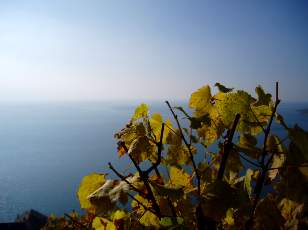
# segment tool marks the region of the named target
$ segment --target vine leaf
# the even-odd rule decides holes
[[[197,116],[201,116],[206,114],[211,106],[211,98],[212,98],[211,94],[211,90],[209,85],[205,85],[197,90],[196,92],[192,93],[189,102],[189,107],[195,110],[195,113],[193,113]]]
[[[261,155],[262,154],[262,150],[260,148],[256,147],[257,143],[257,138],[248,133],[245,133],[241,135],[238,143],[236,147],[237,151],[245,153],[248,156],[254,159],[258,159]]]
[[[271,168],[279,168],[283,166],[286,160],[286,150],[285,146],[281,143],[281,141],[278,136],[272,135],[271,135],[268,140],[267,146],[268,150],[272,152],[272,154],[274,154],[271,166]],[[269,170],[268,175],[268,177],[272,180],[274,180],[278,174],[279,170],[280,169],[272,169],[274,170]]]
[[[154,161],[157,156],[156,157],[155,144],[146,136],[141,136],[137,138],[131,143],[129,150],[128,149],[128,153],[138,162],[136,163],[140,163],[148,159]]]
[[[248,170],[247,168],[246,174],[244,180],[244,186],[249,196],[250,198],[252,194],[252,191],[251,180],[254,173],[254,171],[253,170],[249,168]]]
[[[136,199],[131,202],[132,209],[138,213],[140,217],[139,222],[143,225],[147,227],[154,227],[159,228],[160,226],[159,222],[160,222],[159,218],[151,212],[146,210],[145,207],[147,208],[151,208],[151,205],[148,200],[144,198],[137,194],[134,198]],[[142,205],[138,204],[141,203]],[[136,201],[137,199],[138,201],[138,202]]]
[[[284,223],[285,221],[278,208],[273,197],[268,195],[267,197],[260,201],[256,209],[255,214],[255,222],[254,229],[266,229],[270,230],[283,229]]]
[[[187,148],[182,142],[181,135],[180,137],[180,132],[178,129],[174,131],[176,132],[169,132],[166,142],[168,145],[168,149],[166,158],[164,162],[171,165],[184,165],[190,163],[189,152]],[[196,149],[192,147],[192,152],[195,153]]]
[[[219,92],[226,93],[232,92],[231,91],[235,88],[228,88],[223,85],[222,84],[217,82],[216,84],[215,82],[215,86],[218,88]]]
[[[135,121],[141,118],[144,118],[148,116],[148,114],[149,110],[147,105],[143,103],[142,104],[138,106],[135,110],[135,112],[132,118],[132,121]]]
[[[230,226],[233,226],[235,222],[234,217],[234,210],[233,208],[229,208],[226,213],[226,216],[223,221],[224,223]]]
[[[272,95],[268,93],[265,93],[262,87],[261,86],[257,86],[255,90],[256,93],[258,97],[258,100],[253,104],[254,106],[269,105],[271,103],[272,99]]]
[[[85,209],[89,209],[93,207],[89,200],[88,201],[88,196],[102,186],[105,182],[105,175],[107,174],[103,174],[91,173],[83,178],[79,187],[77,194],[80,204],[81,208]]]
[[[152,131],[156,138],[156,140],[160,140],[161,131],[163,122],[163,118],[162,118],[161,114],[157,113],[153,113],[150,120],[149,120],[151,128]],[[169,128],[172,128],[172,125],[169,119],[167,121],[166,119],[166,124],[168,128],[169,129],[164,129],[164,131],[162,143],[165,144],[169,133],[170,133],[170,129]]]
[[[233,188],[227,183],[219,180],[212,183],[207,186],[203,195],[202,208],[203,206],[204,215],[216,221],[219,221],[224,218],[228,209],[231,208],[238,209],[246,213],[248,209],[249,201],[247,194],[241,190]]]
[[[94,228],[96,230],[117,230],[117,229],[113,222],[105,218],[99,217],[95,217],[92,223],[92,228]]]
[[[296,124],[295,127],[291,129],[289,129],[289,135],[292,142],[290,143],[289,148],[289,152],[287,160],[287,164],[291,164],[298,165],[307,164],[308,162],[308,133],[298,126]],[[308,167],[298,167],[298,169],[303,175],[308,182]]]
[[[170,180],[170,185],[173,185],[177,187],[180,186],[184,187],[184,191],[187,192],[189,192],[193,190],[194,189],[192,183],[192,176],[184,171],[183,169],[179,169],[175,167],[171,166],[169,170]]]

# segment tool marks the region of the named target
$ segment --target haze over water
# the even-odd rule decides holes
[[[31,208],[36,209],[45,214],[54,213],[58,215],[79,209],[79,204],[76,196],[76,192],[82,177],[92,172],[109,172],[106,163],[110,162],[119,169],[124,170],[129,164],[125,157],[119,161],[116,151],[116,143],[113,137],[114,133],[125,125],[133,114],[136,103],[109,103],[44,103],[12,104],[1,104],[0,109],[0,184],[1,188],[0,199],[0,222],[13,221],[18,214]],[[308,117],[298,113],[295,109],[308,108],[308,103],[293,103],[288,105],[283,104],[280,108],[281,113],[284,114],[288,123],[297,122],[308,130]],[[165,118],[169,112],[163,102],[155,102],[150,108],[152,112],[163,112]]]

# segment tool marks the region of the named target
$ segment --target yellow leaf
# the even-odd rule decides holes
[[[146,211],[143,216],[139,219],[139,222],[143,225],[147,227],[154,227],[159,228],[160,226],[160,219],[155,215],[151,212],[150,211]]]
[[[201,116],[207,113],[209,107],[211,107],[211,91],[209,85],[206,85],[201,88],[199,88],[196,92],[192,93],[189,102],[189,107],[193,109],[195,109],[195,115],[197,116]]]
[[[86,209],[88,209],[92,207],[91,203],[90,202],[87,197],[92,193],[95,191],[105,183],[105,174],[101,174],[93,173],[92,174],[85,176],[82,180],[77,193],[81,208]]]
[[[152,131],[155,136],[157,143],[160,139],[161,131],[162,127],[163,119],[161,115],[162,114],[157,113],[153,113],[151,119],[149,120]],[[166,140],[168,135],[170,131],[169,126],[171,129],[172,125],[170,121],[171,120],[166,120],[166,122],[165,122],[168,127],[165,127],[163,137],[163,143],[166,143]]]
[[[158,217],[151,212],[150,211],[146,211],[144,207],[149,208],[151,208],[151,205],[148,200],[137,194],[137,195],[134,196],[135,200],[132,201],[131,204],[133,210],[136,211],[137,214],[141,215],[141,219],[140,217],[139,222],[143,225],[147,227],[159,227],[159,223],[160,221]],[[141,203],[142,205],[138,204]],[[138,202],[136,201],[137,199],[138,201]]]
[[[99,217],[95,217],[95,218],[92,223],[92,228],[94,228],[96,230],[116,230],[116,227],[113,222],[112,222],[105,218]]]
[[[133,141],[128,151],[128,152],[134,159],[136,161],[139,163],[144,161],[147,160],[153,160],[154,156],[156,160],[156,156],[157,158],[156,149],[154,143],[151,142],[147,136],[142,136],[140,137],[139,137]]]
[[[226,218],[225,216],[224,221],[226,224],[231,226],[234,225],[234,210],[233,208],[229,208],[226,213]]]
[[[192,183],[192,176],[185,172],[184,171],[183,169],[181,170],[175,167],[171,166],[170,169],[169,173],[170,175],[170,181],[172,185],[179,186],[183,186],[185,192],[189,192],[193,190],[194,189]]]
[[[135,110],[135,112],[132,118],[132,121],[135,121],[141,118],[144,118],[148,116],[148,106],[146,104],[142,103],[142,104],[138,106]]]
[[[144,198],[138,194],[133,197],[136,199],[132,200],[131,205],[132,209],[138,213],[139,214],[143,214],[145,210],[143,206],[147,207],[145,208],[150,208],[151,206],[151,205],[148,200]],[[142,204],[139,204],[140,203]]]
[[[120,220],[126,218],[127,215],[125,211],[121,210],[117,210],[113,215],[112,219],[113,221]]]
[[[254,173],[254,171],[253,170],[249,168],[248,170],[247,168],[246,174],[244,180],[244,185],[247,192],[250,198],[252,193],[251,179]]]

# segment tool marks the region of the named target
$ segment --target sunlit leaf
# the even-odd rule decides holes
[[[129,148],[132,142],[139,137],[145,136],[146,134],[146,130],[143,124],[144,123],[131,124],[130,122],[127,126],[120,131],[115,134],[115,138],[125,143],[126,147]]]
[[[92,205],[88,199],[88,196],[102,186],[105,182],[105,174],[101,174],[93,173],[92,174],[85,176],[82,180],[77,193],[81,208],[86,209],[88,209],[92,207]]]
[[[105,218],[100,217],[96,217],[93,221],[92,224],[92,228],[94,228],[96,230],[117,230],[117,229],[113,222],[112,222]]]
[[[249,196],[250,198],[252,193],[251,179],[254,173],[255,172],[251,169],[247,169],[244,181],[244,185],[247,192]]]
[[[234,219],[234,209],[230,208],[229,208],[226,213],[226,216],[223,221],[224,221],[224,223],[230,226],[234,225],[235,220]]]
[[[156,147],[154,143],[150,141],[148,137],[144,136],[141,136],[139,137],[133,141],[128,151],[128,152],[134,159],[136,161],[139,163],[144,161],[148,159],[152,159],[155,157],[157,157],[155,153],[156,153]]]
[[[138,119],[147,117],[148,116],[148,112],[149,110],[147,105],[143,103],[142,104],[138,106],[135,110],[135,112],[132,118],[132,121],[138,120]]]
[[[181,170],[175,167],[171,166],[169,170],[170,180],[170,184],[172,185],[179,186],[183,186],[185,192],[189,192],[189,191],[193,190],[192,180],[192,176],[185,172],[184,171],[183,169]]]
[[[161,131],[162,127],[163,119],[161,115],[157,113],[153,113],[155,114],[152,114],[151,119],[149,120],[152,131],[154,133],[157,143],[160,139]],[[170,128],[172,128],[172,124],[171,124],[170,120],[166,120],[165,124],[166,122],[167,127],[164,128],[163,141],[162,139],[163,144],[166,143],[167,136],[168,136],[170,132]]]
[[[144,198],[139,195],[136,195],[135,198],[136,199],[132,201],[131,205],[134,211],[136,211],[140,216],[139,222],[143,225],[147,227],[159,227],[160,225],[160,221],[158,217],[151,212],[146,210],[144,207],[149,208],[151,208],[151,205],[148,200]],[[142,205],[138,204],[141,203]],[[136,201],[137,199],[138,201],[138,202]]]
[[[112,216],[112,220],[114,221],[124,219],[127,217],[127,213],[125,211],[121,210],[119,210],[115,211],[115,212]]]
[[[206,85],[201,88],[199,88],[196,92],[192,93],[189,102],[189,107],[195,110],[195,115],[197,116],[201,116],[206,114],[211,106],[211,91],[209,85]]]

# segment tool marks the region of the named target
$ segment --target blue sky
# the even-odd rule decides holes
[[[191,92],[204,84],[220,82],[232,87],[241,88],[253,92],[255,86],[261,83],[267,91],[273,91],[276,80],[280,82],[282,99],[286,101],[308,101],[308,89],[308,1],[267,1],[217,1],[147,0],[97,1],[83,0],[17,1],[0,1],[0,101],[65,101],[114,100],[183,99],[188,98]]]

